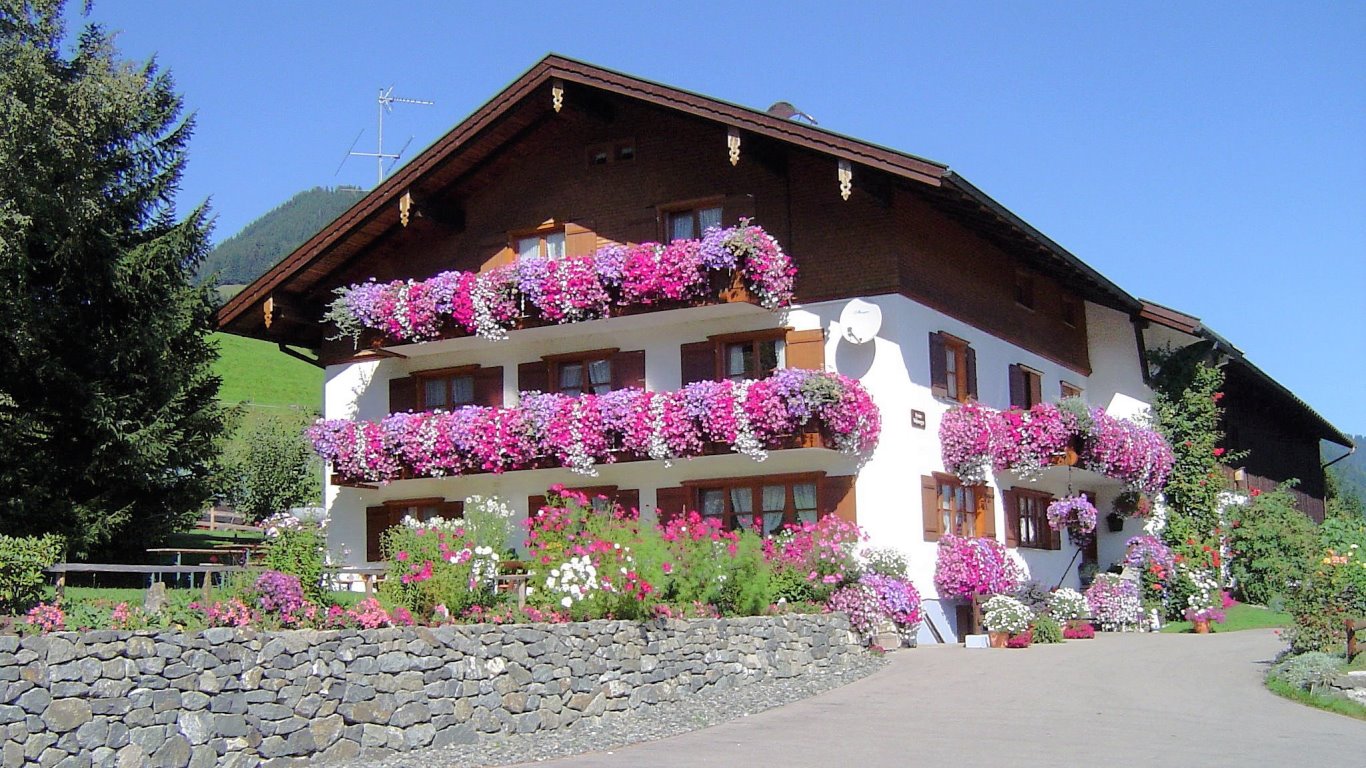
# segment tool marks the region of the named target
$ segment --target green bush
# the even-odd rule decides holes
[[[1286,595],[1304,580],[1319,549],[1318,533],[1315,524],[1295,506],[1294,499],[1286,488],[1282,487],[1253,499],[1249,506],[1235,513],[1231,522],[1230,545],[1232,557],[1228,567],[1240,600],[1258,605],[1268,605],[1277,597]]]
[[[63,538],[52,533],[35,537],[13,537],[0,535],[0,614],[21,614],[25,612],[40,600],[45,582],[44,570],[61,560],[65,544]]]
[[[1040,644],[1051,644],[1063,642],[1062,628],[1054,618],[1046,613],[1040,613],[1035,619],[1033,625],[1033,642]]]
[[[1322,549],[1302,583],[1287,603],[1287,609],[1292,615],[1295,624],[1286,632],[1292,650],[1297,653],[1316,651],[1335,652],[1345,646],[1345,619],[1366,619],[1366,522],[1336,519],[1325,522],[1320,528],[1320,542]]]
[[[273,528],[275,534],[268,542],[264,552],[263,564],[267,569],[280,571],[298,577],[309,600],[321,603],[325,595],[324,582],[327,571],[327,539],[325,527],[315,522],[299,521],[288,525],[278,525]],[[292,517],[285,513],[282,517]]]
[[[429,617],[442,605],[451,617],[460,617],[473,606],[492,607],[497,601],[494,579],[498,572],[500,557],[490,546],[477,544],[472,534],[457,520],[439,522],[427,521],[411,525],[406,522],[388,529],[382,536],[382,548],[389,565],[388,575],[382,587],[384,596],[405,607],[419,618]]]
[[[1291,656],[1279,662],[1271,668],[1269,675],[1283,681],[1296,689],[1310,691],[1330,684],[1340,672],[1343,665],[1342,658],[1327,653],[1317,652],[1309,652]]]

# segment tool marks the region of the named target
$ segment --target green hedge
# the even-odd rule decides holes
[[[13,537],[0,535],[0,613],[17,615],[25,612],[40,600],[45,581],[44,570],[60,560],[66,543],[59,535],[47,534],[40,537]]]

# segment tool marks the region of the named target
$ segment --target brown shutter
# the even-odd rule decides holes
[[[716,346],[711,340],[680,345],[680,349],[682,380],[681,384],[685,385],[701,381],[708,381],[717,378]]]
[[[1010,547],[1018,547],[1019,518],[1018,497],[1013,488],[1011,490],[1003,490],[1002,495],[1005,508],[1005,546]]]
[[[620,352],[611,357],[612,388],[616,390],[628,388],[646,389],[645,374],[645,350]]]
[[[474,404],[484,406],[499,407],[503,406],[503,369],[500,365],[491,367],[482,367],[473,372]]]
[[[389,380],[389,413],[396,413],[417,410],[417,384],[413,376]]]
[[[688,503],[690,494],[688,489],[683,487],[657,488],[656,495],[656,510],[658,522],[661,526],[674,518],[683,514]]]
[[[621,506],[624,510],[639,510],[640,503],[638,489],[617,490],[615,497],[616,503]]]
[[[922,476],[922,505],[924,540],[934,542],[940,539],[940,520],[937,483],[932,476]]]
[[[978,391],[976,350],[969,345],[966,350],[966,391],[967,397],[973,400],[979,400]]]
[[[596,234],[591,230],[579,224],[567,223],[565,227],[565,252],[567,256],[584,256],[593,254],[596,249]]]
[[[537,514],[547,503],[547,497],[544,495],[533,495],[528,497],[528,519],[534,518]]]
[[[388,507],[380,506],[366,508],[366,551],[365,555],[367,561],[379,561],[383,559],[381,543],[381,534],[391,526],[392,510]]]
[[[825,338],[823,329],[815,329],[799,331],[791,330],[786,333],[785,348],[786,367],[822,371],[825,366],[824,352],[825,348]]]
[[[974,487],[974,495],[977,501],[979,512],[979,530],[984,538],[996,538],[995,515],[995,498],[993,489],[988,486],[983,485]]]
[[[930,379],[932,395],[936,397],[947,397],[947,369],[945,344],[942,336],[938,333],[932,332],[929,336],[930,364]]]
[[[1010,364],[1009,369],[1009,402],[1012,407],[1024,408],[1027,395],[1027,388],[1024,369],[1019,364]]]
[[[857,523],[857,514],[855,490],[855,476],[847,475],[843,476],[826,476],[821,479],[819,487],[819,508],[821,517],[832,514],[850,523]]]
[[[1041,385],[1041,375],[1034,373],[1030,373],[1026,379],[1028,383],[1029,395],[1029,403],[1034,404],[1042,402]]]
[[[548,364],[544,361],[537,361],[520,364],[518,368],[518,389],[522,392],[532,391],[549,392],[550,388]]]

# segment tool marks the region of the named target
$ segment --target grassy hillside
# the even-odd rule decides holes
[[[219,398],[226,404],[248,403],[263,409],[302,410],[308,413],[319,413],[321,408],[322,369],[283,354],[273,343],[216,332],[212,337],[219,347],[220,356],[215,369],[223,380]]]

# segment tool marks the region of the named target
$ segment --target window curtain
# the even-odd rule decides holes
[[[798,483],[793,486],[794,505],[798,522],[807,522],[814,523],[818,515],[817,488],[815,483]]]

